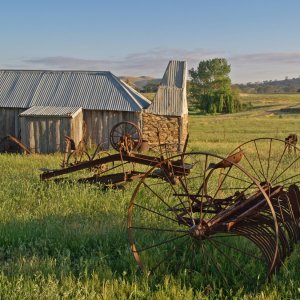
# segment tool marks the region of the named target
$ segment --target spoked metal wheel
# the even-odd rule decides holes
[[[139,128],[134,123],[125,121],[126,122],[121,122],[115,125],[112,129],[110,133],[110,141],[111,145],[114,149],[118,151],[122,150],[129,151],[134,151],[138,149],[141,145],[142,141],[142,136]]]
[[[276,212],[278,222],[280,229],[284,234],[284,238],[282,244],[286,255],[290,253],[294,245],[300,238],[300,194],[299,190],[300,178],[300,150],[294,145],[279,139],[271,138],[258,138],[242,144],[230,153],[231,155],[238,152],[243,152],[243,159],[238,163],[254,178],[263,185],[267,185],[274,189],[280,190],[280,192],[273,196],[269,194],[270,199]]]
[[[97,165],[92,169],[94,173],[99,175],[106,172],[114,167],[114,161],[112,161],[110,162]],[[105,157],[109,157],[111,155],[109,152],[101,150],[102,151],[95,152],[92,158],[90,159],[94,160],[97,159],[101,159]]]
[[[280,185],[287,189],[292,184],[300,184],[300,150],[293,145],[289,144],[282,140],[273,138],[258,138],[247,142],[240,145],[228,155],[241,151],[243,151],[244,158],[238,163],[250,174],[257,180],[260,182],[267,182],[273,186]]]
[[[144,176],[136,188],[130,203],[128,214],[128,233],[132,251],[135,259],[141,269],[147,272],[178,273],[183,274],[187,272],[196,275],[204,284],[216,281],[239,285],[246,280],[255,284],[258,279],[265,278],[273,273],[279,265],[282,252],[280,241],[282,234],[278,229],[276,213],[267,194],[274,194],[275,190],[269,191],[269,186],[262,186],[250,175],[230,158],[224,160],[222,157],[206,153],[186,153],[174,157],[170,160],[159,163]],[[220,177],[219,172],[224,166],[224,176]]]
[[[78,164],[82,162],[89,161],[91,160],[90,156],[86,150],[81,151],[76,150],[72,152],[68,155],[66,162],[66,166],[73,166]]]

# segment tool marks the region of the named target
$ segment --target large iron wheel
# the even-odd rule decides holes
[[[136,124],[135,124],[131,122],[125,121],[117,124],[111,129],[110,136],[110,141],[111,145],[115,150],[120,151],[120,150],[129,152],[132,151],[136,151],[141,145],[142,141],[142,137],[140,129],[138,128]]]
[[[260,279],[270,275],[276,270],[284,256],[284,250],[285,236],[278,226],[276,213],[267,194],[269,187],[260,185],[255,179],[242,168],[230,160],[216,155],[205,153],[185,153],[172,158],[176,163],[166,171],[166,165],[170,165],[167,161],[163,161],[146,173],[137,186],[132,197],[128,213],[128,232],[131,249],[134,257],[140,268],[145,272],[186,273],[196,274],[203,284],[209,284],[212,278],[216,281],[221,280],[231,285],[239,285],[246,280],[255,284]],[[219,177],[218,167],[224,167],[224,176]],[[183,175],[178,176],[180,169]]]
[[[229,155],[242,151],[244,158],[238,163],[259,182],[266,182],[272,186],[281,185],[287,190],[291,184],[300,184],[300,150],[294,145],[289,144],[282,140],[274,138],[258,138],[246,142],[240,145],[232,151]]]

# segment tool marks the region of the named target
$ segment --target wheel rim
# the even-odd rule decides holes
[[[142,136],[139,128],[134,123],[125,121],[127,122],[121,122],[115,125],[112,129],[110,133],[110,141],[112,146],[115,150],[120,151],[121,144],[124,140],[126,138],[130,144],[130,150],[133,151],[137,150],[141,145],[142,141]]]
[[[218,156],[206,153],[191,153],[175,156],[171,160],[177,160],[182,167],[193,165],[188,176],[182,175],[175,186],[169,179],[164,181],[152,178],[158,170],[162,169],[163,162],[151,169],[138,184],[131,200],[128,215],[128,232],[131,249],[135,259],[142,270],[153,272],[159,269],[163,272],[194,271],[207,279],[212,275],[228,283],[236,278],[236,283],[250,274],[254,263],[258,267],[257,274],[251,274],[252,281],[263,275],[267,276],[274,272],[278,264],[280,251],[278,247],[279,235],[275,211],[266,193],[256,180],[240,167],[234,164],[229,168],[225,169],[227,173],[226,177],[221,180],[217,170],[212,171],[213,164],[217,164],[222,158]],[[223,223],[228,224],[242,213],[238,209],[235,215],[225,217],[225,213],[233,209],[238,200],[238,193],[244,193],[247,197],[257,191],[260,195],[260,200],[266,204],[259,214],[260,219],[253,214],[243,218],[229,230],[222,227],[218,219],[223,218]],[[239,182],[239,186],[232,185],[237,181]],[[265,262],[264,268],[261,261]],[[231,266],[235,271],[230,270]],[[228,276],[229,272],[233,276]]]
[[[91,160],[90,155],[86,152],[88,151],[79,151],[75,150],[68,155],[66,163],[66,166],[72,166],[80,163],[85,161],[89,161]]]
[[[229,155],[242,150],[244,154],[244,158],[239,163],[243,168],[247,169],[248,173],[260,182],[266,181],[273,186],[281,185],[286,189],[292,184],[300,183],[300,151],[296,146],[289,144],[282,140],[273,138],[260,138],[251,140],[240,145],[232,151]]]

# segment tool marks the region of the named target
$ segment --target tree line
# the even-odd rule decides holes
[[[268,80],[261,82],[253,82],[255,83],[250,82],[243,84],[239,84],[235,85],[240,89],[241,92],[246,93],[259,93],[257,94],[266,93],[268,94],[273,93],[300,93],[300,76],[297,78],[290,78],[290,80],[287,76],[284,80]]]

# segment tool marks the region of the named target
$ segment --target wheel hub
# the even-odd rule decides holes
[[[203,220],[202,221],[198,223],[200,224],[195,225],[190,228],[189,233],[193,238],[198,239],[202,239],[209,236],[210,234],[210,228],[207,223]]]

